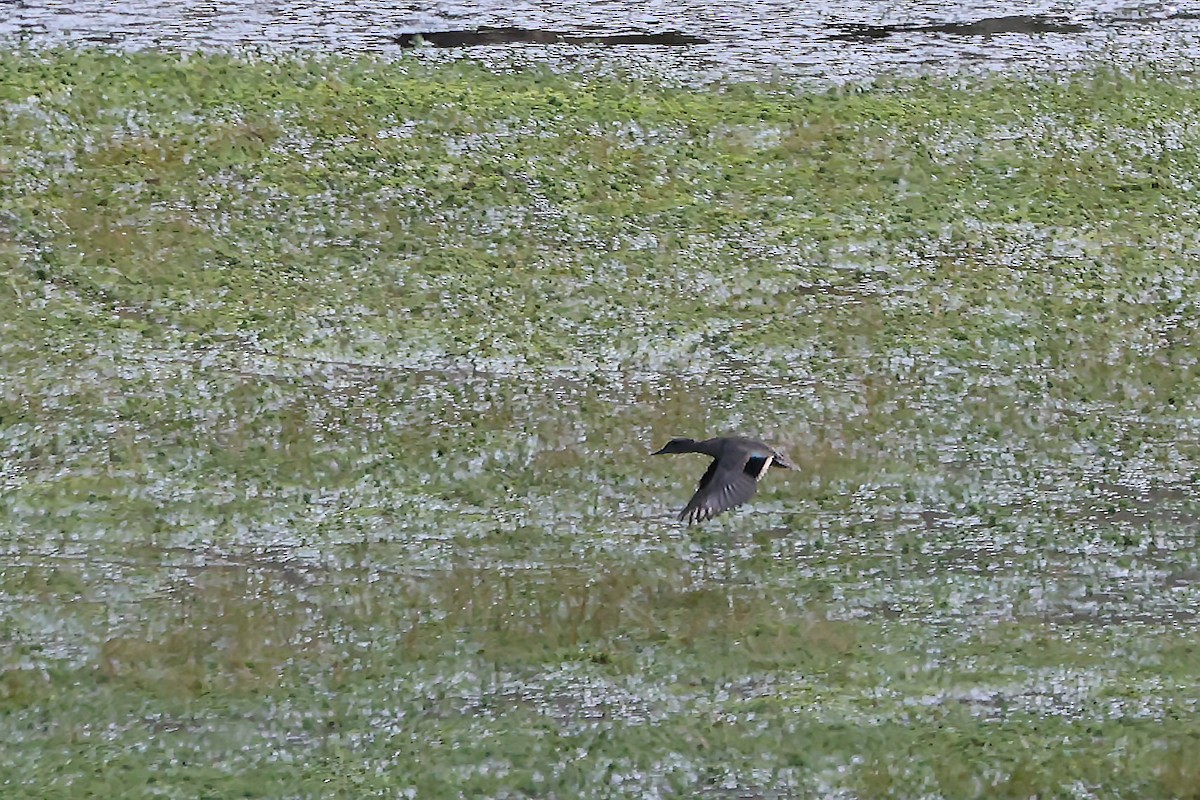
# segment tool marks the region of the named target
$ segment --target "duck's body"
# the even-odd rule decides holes
[[[786,455],[760,441],[738,436],[727,436],[698,441],[685,438],[675,438],[653,454],[698,453],[710,456],[713,460],[700,480],[697,490],[680,514],[679,519],[694,523],[709,519],[725,511],[745,503],[755,493],[758,483],[772,467],[787,469],[795,468]]]

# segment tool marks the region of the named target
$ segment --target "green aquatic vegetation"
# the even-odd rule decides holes
[[[0,595],[0,736],[8,745],[0,776],[6,796],[694,796],[1186,796],[1196,782],[1186,746],[1196,737],[1197,401],[1197,92],[1189,77],[1098,68],[1058,79],[919,79],[829,90],[767,85],[679,89],[639,80],[357,58],[57,51],[0,53]],[[646,457],[670,437],[736,430],[781,443],[800,467],[712,526],[682,531],[669,522],[699,465]]]

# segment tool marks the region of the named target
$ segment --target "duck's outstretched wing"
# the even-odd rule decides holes
[[[694,524],[708,519],[744,503],[752,497],[756,491],[758,474],[763,471],[761,458],[751,473],[751,464],[743,465],[725,463],[722,468],[720,459],[714,459],[701,479],[696,492],[680,514],[679,519]]]

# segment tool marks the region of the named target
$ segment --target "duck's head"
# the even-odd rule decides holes
[[[795,470],[798,469],[788,456],[787,454],[780,450],[776,449],[772,462],[772,467]]]
[[[652,453],[652,455],[685,453],[696,452],[696,440],[688,438],[673,438],[663,447],[659,450]]]

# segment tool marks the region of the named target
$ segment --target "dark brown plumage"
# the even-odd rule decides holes
[[[752,497],[759,482],[772,466],[785,469],[796,469],[786,455],[762,442],[744,437],[728,436],[699,441],[685,438],[675,438],[653,454],[700,453],[710,456],[713,460],[701,478],[696,492],[680,514],[679,519],[694,523],[706,520],[744,503]]]

